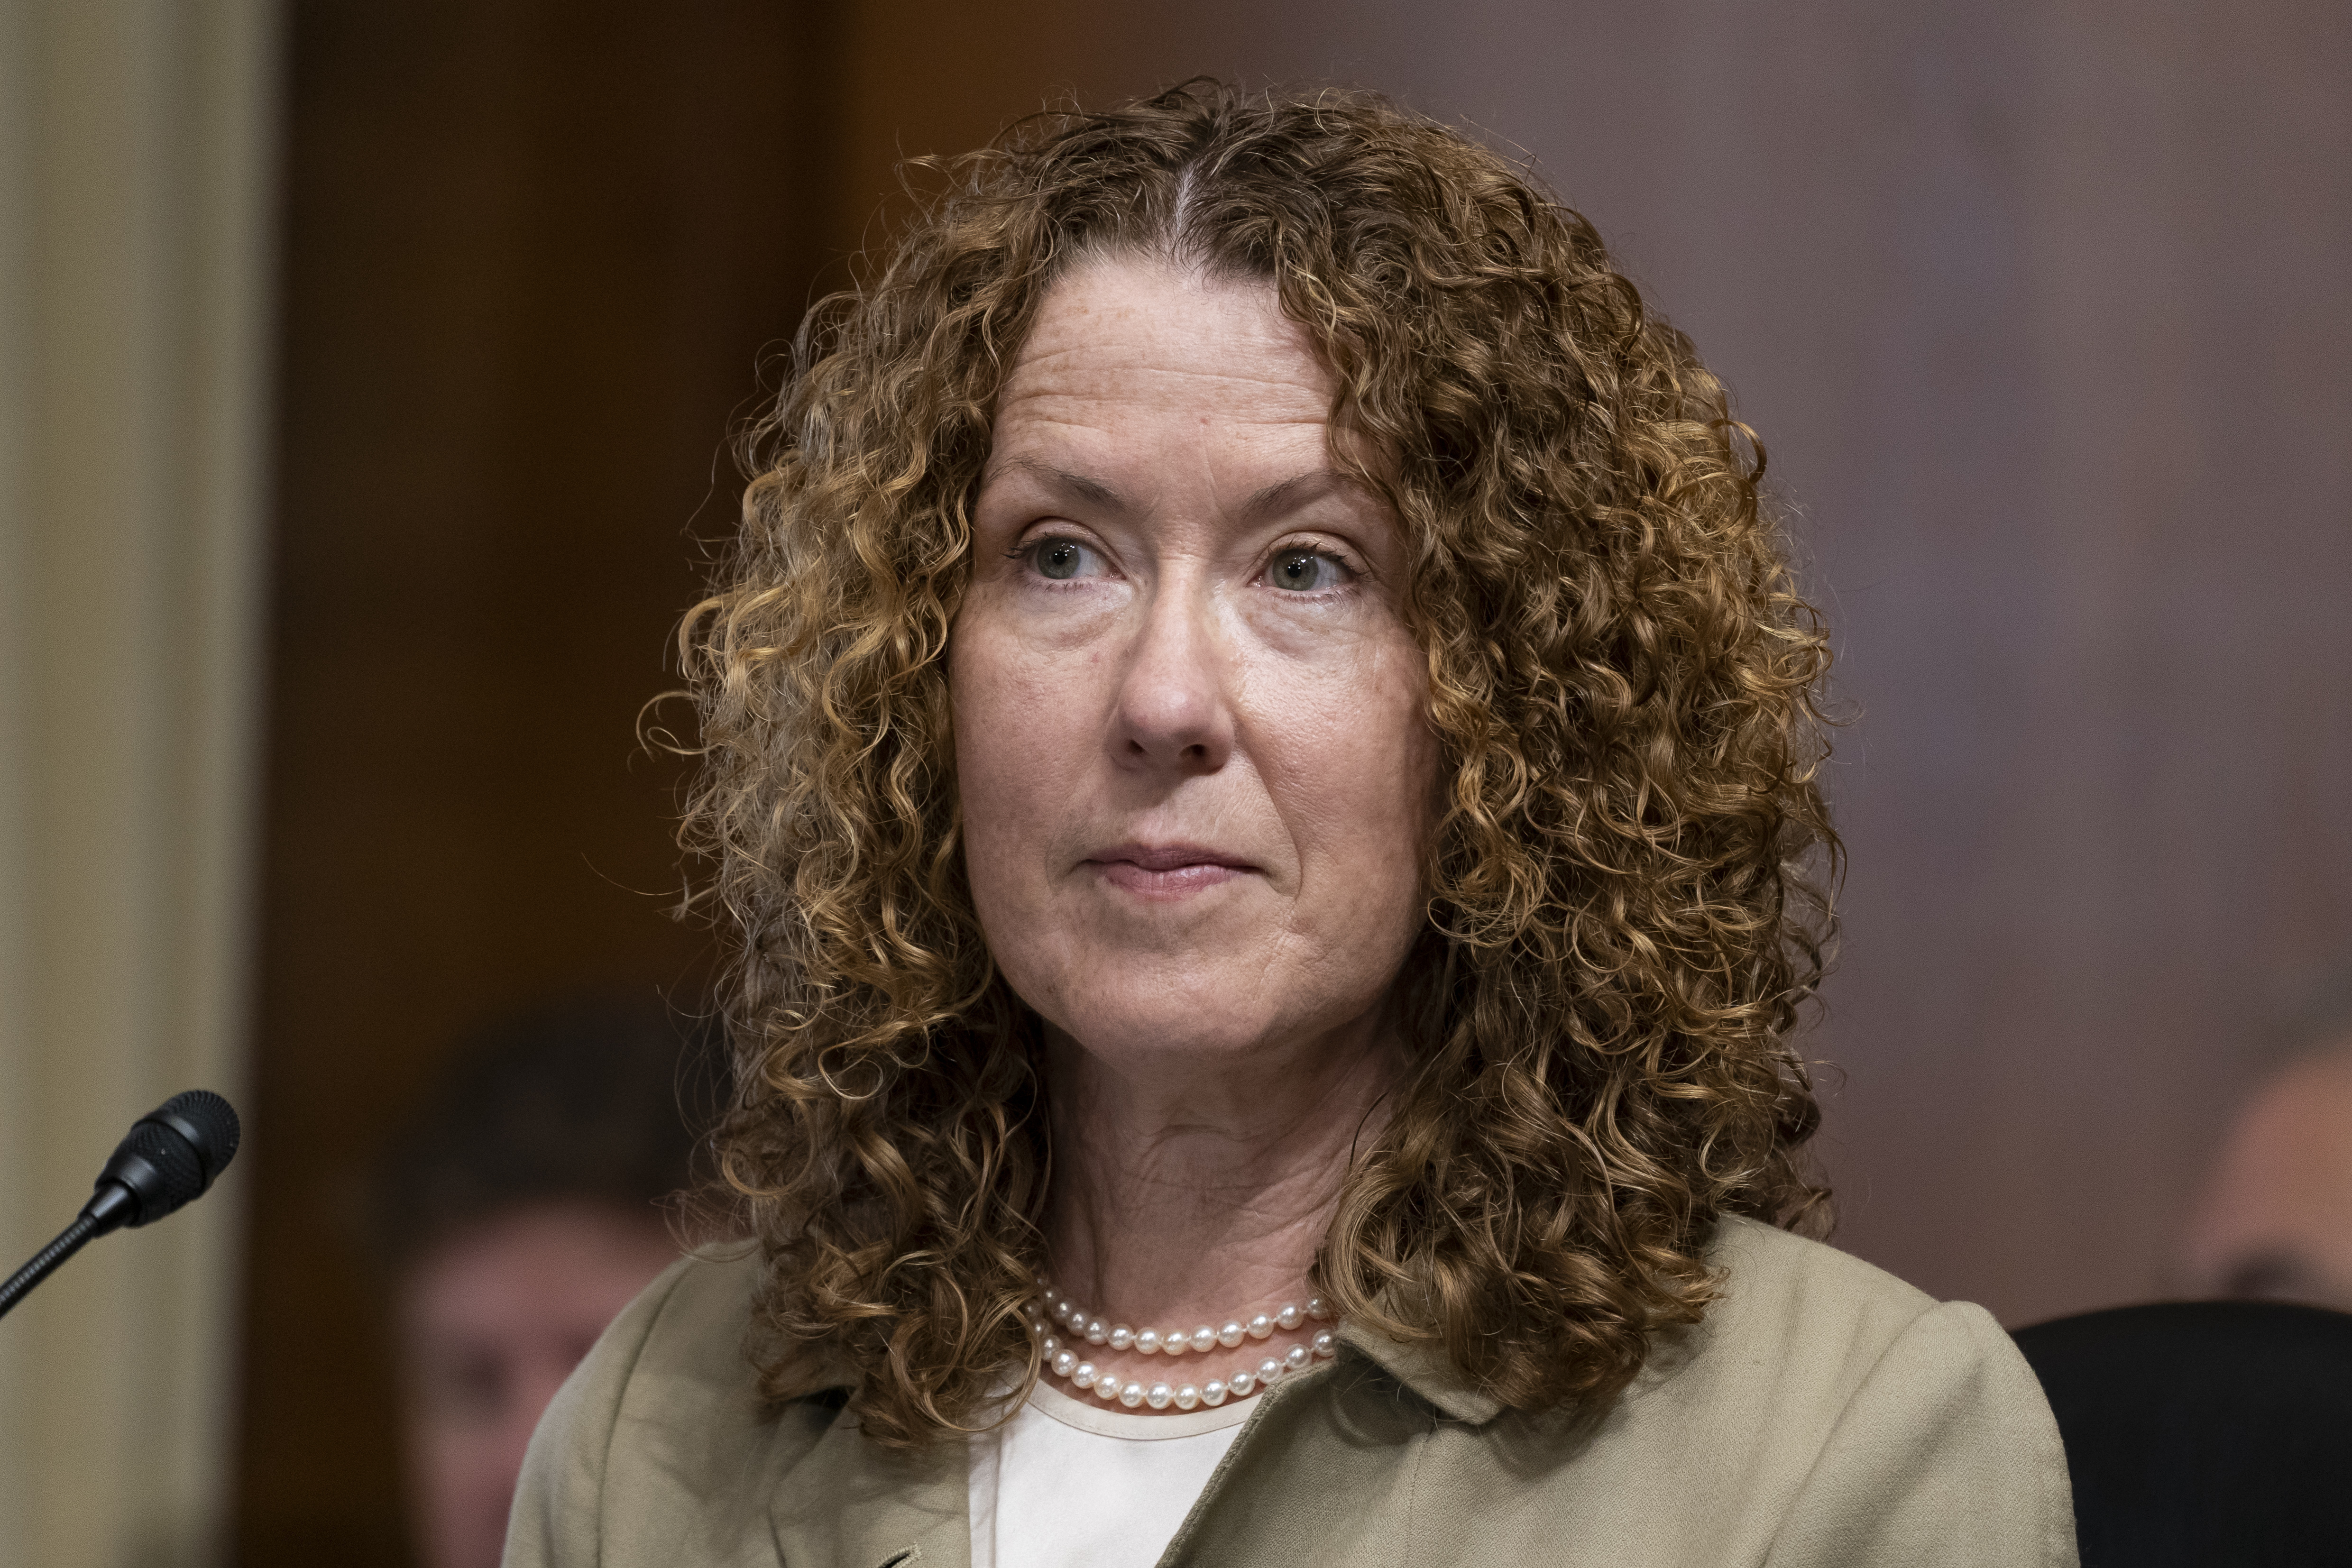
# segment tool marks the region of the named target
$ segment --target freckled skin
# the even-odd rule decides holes
[[[1131,1298],[1138,1311],[1204,1313],[1303,1281],[1352,1137],[1394,1074],[1383,1004],[1423,918],[1419,852],[1430,829],[1437,747],[1426,726],[1424,661],[1400,612],[1404,543],[1387,507],[1334,473],[1327,425],[1332,382],[1265,283],[1210,279],[1153,261],[1119,259],[1080,267],[1051,293],[1001,395],[989,466],[975,502],[975,575],[952,633],[950,672],[969,874],[979,915],[1007,981],[1050,1025],[1061,1183],[1050,1237],[1063,1288]],[[1134,847],[1191,846],[1222,864],[1144,865],[1120,857]],[[1123,1250],[1113,1239],[1141,1228],[1181,1246]]]
[[[1349,1021],[1383,994],[1421,917],[1415,848],[1425,828],[1433,747],[1423,717],[1422,658],[1394,604],[1402,553],[1395,525],[1374,497],[1323,483],[1254,518],[1239,515],[1259,490],[1328,470],[1328,380],[1265,287],[1208,283],[1131,263],[1082,271],[1050,299],[1003,396],[988,478],[977,497],[977,577],[954,632],[952,669],[958,752],[974,896],[1013,988],[1090,1051],[1125,1054],[1245,1052]],[[1258,869],[1177,902],[1142,900],[1107,884],[1086,859],[1094,850],[1134,841],[1192,842],[1245,858]],[[1282,546],[1334,549],[1357,580],[1318,595],[1265,584],[1268,554]],[[1045,537],[1098,552],[1095,573],[1055,582],[1009,551]],[[1094,479],[1118,498],[1078,494],[1041,469]]]

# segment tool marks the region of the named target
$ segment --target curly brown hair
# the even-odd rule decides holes
[[[740,1082],[719,1139],[722,1176],[765,1248],[761,1369],[772,1396],[795,1391],[811,1348],[848,1367],[864,1430],[898,1447],[1002,1417],[1001,1380],[1040,1364],[1023,1312],[1035,1297],[1051,1161],[1040,1024],[993,967],[962,872],[945,655],[971,562],[970,505],[990,446],[993,398],[1045,296],[1075,257],[1139,253],[1269,282],[1335,374],[1334,427],[1362,435],[1379,467],[1333,454],[1395,507],[1412,561],[1406,612],[1428,661],[1429,722],[1444,744],[1444,815],[1426,856],[1427,924],[1400,984],[1410,1069],[1347,1176],[1314,1281],[1341,1312],[1396,1339],[1437,1343],[1474,1385],[1520,1410],[1607,1399],[1636,1373],[1662,1329],[1696,1321],[1717,1288],[1703,1250],[1713,1220],[1738,1212],[1791,1226],[1827,1212],[1799,1156],[1819,1114],[1792,1034],[1821,975],[1839,852],[1819,787],[1827,643],[1758,497],[1763,455],[1685,338],[1647,308],[1586,221],[1490,149],[1364,91],[1263,95],[1198,81],[1106,112],[1043,115],[971,155],[917,162],[940,188],[869,280],[813,310],[778,405],[751,435],[743,531],[720,583],[680,632],[708,753],[684,836],[714,867],[703,891],[737,942],[729,1005]]]

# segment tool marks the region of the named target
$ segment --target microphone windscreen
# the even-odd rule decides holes
[[[194,1155],[202,1162],[204,1186],[217,1178],[238,1150],[242,1129],[236,1111],[225,1097],[206,1090],[190,1090],[174,1095],[147,1119],[173,1124],[194,1145]]]
[[[160,1179],[150,1190],[142,1191],[139,1224],[150,1223],[173,1212],[204,1192],[210,1183],[197,1150],[181,1132],[154,1121],[142,1119],[117,1149],[116,1161],[127,1155],[145,1160]]]

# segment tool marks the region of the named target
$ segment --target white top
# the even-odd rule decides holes
[[[1009,1422],[972,1437],[969,1494],[972,1568],[1153,1568],[1251,1412],[1252,1399],[1188,1412],[1140,1415],[1071,1397],[1041,1380]]]

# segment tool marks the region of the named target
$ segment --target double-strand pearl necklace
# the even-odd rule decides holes
[[[1294,1332],[1307,1320],[1328,1321],[1330,1315],[1320,1297],[1310,1298],[1304,1309],[1286,1301],[1276,1312],[1228,1319],[1222,1326],[1202,1325],[1188,1333],[1109,1324],[1055,1291],[1041,1274],[1042,1301],[1027,1309],[1032,1334],[1041,1339],[1045,1364],[1053,1374],[1109,1403],[1158,1409],[1221,1406],[1228,1397],[1243,1398],[1337,1352],[1332,1331],[1325,1327],[1279,1358],[1271,1356],[1201,1384],[1123,1380],[1083,1357],[1076,1343],[1171,1357],[1239,1346],[1246,1340],[1264,1341],[1276,1331]],[[1072,1344],[1066,1344],[1055,1328],[1069,1334]]]

